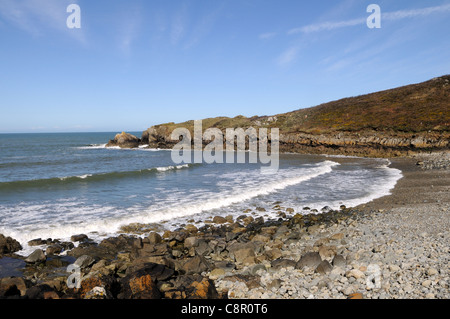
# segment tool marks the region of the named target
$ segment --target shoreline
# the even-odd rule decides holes
[[[29,247],[26,242],[40,238],[44,239],[51,238],[57,238],[62,242],[70,242],[70,235],[76,235],[80,233],[86,234],[93,240],[98,243],[103,239],[116,236],[121,234],[130,235],[142,235],[151,231],[159,232],[162,236],[165,230],[172,230],[181,227],[186,224],[193,223],[198,227],[206,223],[210,223],[215,215],[204,213],[194,215],[178,217],[176,221],[166,219],[161,221],[147,222],[138,221],[119,224],[114,222],[109,225],[110,230],[103,228],[96,229],[92,227],[86,227],[80,230],[68,229],[60,230],[52,233],[42,234],[35,232],[26,236],[21,236],[14,233],[5,233],[4,235],[10,236],[19,241],[25,248],[17,254],[25,257],[31,253],[35,247]],[[295,208],[295,213],[308,213],[308,211],[302,211],[300,207],[311,206],[312,211],[319,212],[327,203],[335,209],[338,209],[341,204],[351,207],[355,207],[359,203],[372,200],[373,197],[385,196],[381,194],[389,193],[389,189],[393,187],[392,182],[386,184],[386,188],[382,190],[380,195],[379,190],[370,193],[366,196],[361,196],[354,200],[339,200],[339,205],[335,199],[334,205],[328,202],[317,205],[306,203]],[[298,155],[328,161],[334,161],[340,164],[344,161],[355,159],[379,161],[383,160],[382,167],[388,167],[390,162],[388,159],[344,155],[316,154],[279,153],[283,155]],[[253,213],[262,216],[266,219],[271,218],[277,218],[276,212],[267,207],[267,211],[257,211]],[[82,178],[91,174],[81,176],[64,177],[59,179],[78,178]],[[237,218],[243,211],[237,211],[230,213]],[[168,166],[166,167],[156,167],[155,170],[162,170],[176,166]],[[262,205],[258,205],[245,207],[256,209],[254,208]],[[182,167],[195,164],[178,165]],[[52,229],[59,229],[56,226]],[[44,243],[43,250],[46,248]]]
[[[415,207],[415,205],[428,204],[439,204],[445,199],[449,202],[449,196],[442,198],[441,193],[446,190],[444,188],[449,186],[448,173],[449,169],[423,169],[416,163],[421,163],[415,158],[404,157],[406,158],[391,158],[388,160],[392,163],[388,166],[394,168],[401,170],[403,176],[391,191],[391,195],[376,199],[364,205],[369,209],[389,209],[401,207]],[[415,192],[413,196],[409,191]],[[437,191],[439,194],[438,199],[436,196]],[[362,205],[357,207],[362,209]]]
[[[295,256],[299,257],[311,253],[318,253],[324,263],[302,271],[288,267],[282,274],[268,271],[261,274],[266,289],[248,289],[243,285],[233,291],[234,296],[240,298],[263,298],[338,299],[342,298],[399,299],[448,299],[450,295],[449,289],[448,250],[450,239],[448,232],[450,224],[450,196],[449,192],[450,170],[423,170],[416,163],[415,158],[392,158],[390,167],[401,169],[403,176],[389,195],[352,208],[358,212],[356,218],[326,226],[320,226],[319,230],[307,231],[304,237],[306,241],[289,247],[283,246],[283,257]],[[339,254],[346,260],[341,268],[335,265],[335,259]],[[379,287],[371,287],[369,280],[373,280],[377,275],[379,279]],[[230,287],[230,283],[224,282],[221,286]],[[302,253],[295,255],[298,250]]]
[[[178,298],[204,297],[208,299],[223,298],[289,299],[328,298],[336,299],[353,297],[372,298],[449,298],[448,248],[450,243],[447,231],[449,227],[449,169],[423,170],[414,158],[392,158],[390,167],[400,169],[403,175],[389,195],[341,212],[318,215],[295,216],[271,222],[255,219],[249,214],[240,220],[218,220],[214,223],[198,229],[186,226],[183,230],[165,233],[162,237],[154,232],[143,239],[132,240],[133,236],[120,236],[107,239],[98,245],[82,240],[78,248],[74,248],[65,257],[49,256],[43,261],[27,264],[20,295],[25,298],[29,289],[51,282],[54,298],[83,297],[95,287],[102,287],[108,291],[108,286],[100,277],[113,277],[125,287],[127,276],[136,276],[136,272],[128,271],[148,267],[149,263],[163,265],[164,271],[171,273],[170,277],[155,279],[159,298]],[[66,267],[83,256],[90,256],[94,262],[82,270],[88,282],[98,280],[94,286],[75,291],[63,286],[69,274],[63,274]],[[320,264],[311,268],[299,266],[300,261],[309,252],[320,256]],[[368,289],[367,278],[372,275],[374,264],[380,272],[381,286],[375,289]],[[114,292],[101,295],[105,297],[123,297]],[[1,280],[0,295],[4,292],[5,280]],[[280,205],[280,217],[288,209]],[[344,257],[339,266],[335,256]],[[180,277],[189,281],[180,284]],[[205,291],[200,294],[200,284]],[[38,275],[29,273],[38,270]],[[192,290],[193,295],[185,293]]]

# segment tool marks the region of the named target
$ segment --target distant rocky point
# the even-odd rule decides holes
[[[135,148],[139,146],[141,141],[139,138],[131,134],[124,132],[121,133],[116,135],[114,139],[109,141],[106,146],[107,147],[113,147],[118,146],[122,148]]]
[[[234,118],[222,117],[203,119],[202,124],[203,131],[209,128],[219,128],[224,132],[226,128],[280,128],[280,152],[351,155],[377,157],[386,157],[411,155],[422,152],[446,151],[450,150],[450,74],[424,82],[364,95],[337,100],[313,107],[301,109],[287,113],[268,116],[254,116],[249,118],[240,115]],[[181,123],[169,123],[153,126],[143,132],[141,139],[126,133],[118,134],[107,146],[134,147],[145,145],[154,148],[172,148],[178,141],[171,140],[170,135],[173,130],[181,127],[189,129],[193,137],[194,120]]]

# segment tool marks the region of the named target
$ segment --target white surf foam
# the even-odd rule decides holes
[[[189,164],[184,164],[182,165],[173,166],[161,167],[156,167],[156,170],[161,172],[165,172],[166,171],[180,169],[184,168],[188,168],[189,166]]]
[[[90,174],[83,174],[85,175],[75,176],[70,176],[58,178],[63,181],[68,179],[73,178],[85,179],[94,175]]]
[[[116,207],[94,206],[86,206],[75,198],[45,205],[31,205],[24,203],[22,207],[16,207],[10,211],[2,209],[5,214],[2,220],[3,225],[15,225],[11,227],[0,226],[0,233],[15,238],[25,247],[21,254],[26,255],[32,252],[33,248],[26,245],[29,240],[37,238],[57,238],[61,240],[68,240],[72,234],[84,233],[94,240],[99,240],[112,235],[116,235],[121,226],[134,223],[156,223],[186,219],[195,215],[241,203],[254,198],[283,190],[290,186],[296,185],[331,172],[338,163],[331,161],[325,161],[315,166],[306,168],[281,170],[279,176],[268,176],[262,177],[257,173],[252,174],[247,172],[223,174],[222,184],[219,188],[224,191],[214,193],[208,190],[195,192],[183,197],[183,189],[171,189],[173,196],[144,210],[140,207],[132,207],[119,211]],[[347,200],[343,203],[342,199],[333,201],[312,203],[302,202],[302,207],[307,206],[320,210],[323,206],[329,206],[333,209],[338,209],[341,204],[351,207],[366,203],[383,196],[389,195],[402,175],[400,170],[389,167],[390,162],[385,162],[377,168],[385,173],[385,177],[377,179],[368,187],[365,195],[357,198]],[[186,164],[170,167],[164,167],[165,171],[169,169],[178,169],[190,166]],[[47,215],[55,211],[59,212],[56,217],[52,214],[52,221],[47,220]],[[301,211],[301,207],[297,207],[296,212]],[[359,183],[356,178],[353,183]]]
[[[207,211],[224,207],[251,199],[262,195],[266,195],[283,189],[289,186],[297,184],[311,179],[318,176],[332,172],[332,167],[340,164],[330,161],[324,161],[319,166],[314,168],[298,170],[301,175],[271,182],[267,180],[264,186],[254,187],[255,188],[240,187],[234,192],[227,195],[220,194],[213,196],[208,200],[204,200],[194,203],[189,203],[184,206],[177,206],[158,211],[150,210],[141,215],[127,221],[132,223],[137,222],[152,223],[171,220],[177,218],[195,215]]]
[[[317,167],[304,169],[290,170],[280,179],[271,180],[266,176],[265,183],[252,185],[239,185],[224,192],[216,193],[211,192],[199,193],[193,193],[190,197],[180,198],[177,190],[173,190],[175,196],[157,207],[153,206],[145,210],[140,207],[133,207],[120,211],[113,207],[86,206],[74,199],[46,205],[30,205],[24,203],[23,207],[16,207],[6,214],[12,219],[17,218],[12,216],[20,216],[21,221],[13,220],[4,220],[6,224],[16,225],[12,227],[0,227],[0,233],[17,239],[25,248],[22,254],[30,253],[30,248],[26,244],[29,240],[37,238],[56,238],[62,240],[68,240],[72,234],[87,233],[91,239],[100,238],[116,234],[121,226],[134,223],[156,223],[190,216],[215,209],[224,207],[263,195],[269,194],[324,174],[330,173],[333,167],[340,164],[330,161],[321,162]],[[185,165],[174,166],[174,170],[189,166]],[[290,173],[298,172],[296,176],[288,177]],[[52,215],[51,221],[44,216]],[[55,216],[54,211],[60,212]]]
[[[326,154],[322,154],[320,155],[328,158],[345,158],[352,159],[367,158],[365,157],[360,156],[344,155],[340,155]]]
[[[389,167],[391,163],[389,160],[384,160],[384,164],[375,167],[376,169],[383,170],[386,175],[384,178],[378,178],[372,181],[370,185],[365,184],[366,194],[357,198],[349,199],[342,199],[334,201],[322,202],[306,203],[302,203],[303,207],[306,206],[320,210],[323,206],[328,206],[336,210],[343,204],[347,207],[356,207],[356,206],[368,203],[378,198],[379,198],[393,194],[391,192],[395,187],[397,183],[403,176],[401,170]],[[301,209],[299,206],[298,208],[300,211]]]
[[[106,144],[107,146],[106,142],[105,144],[93,144],[89,146],[77,147],[75,148],[78,149],[82,149],[80,150],[87,149],[102,149],[106,148]]]

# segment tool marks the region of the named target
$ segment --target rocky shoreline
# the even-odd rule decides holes
[[[0,296],[7,298],[115,298],[121,299],[160,298],[178,299],[191,298],[238,298],[255,297],[259,288],[273,288],[280,294],[266,297],[284,297],[281,275],[289,276],[291,270],[305,275],[304,265],[311,267],[312,273],[328,273],[338,259],[347,265],[347,259],[339,254],[337,243],[342,245],[345,235],[341,232],[315,242],[302,257],[300,243],[308,243],[311,238],[333,223],[352,223],[363,213],[349,209],[320,214],[300,215],[285,217],[285,208],[275,203],[274,208],[280,210],[280,220],[266,221],[261,217],[255,219],[248,213],[234,221],[231,217],[216,217],[211,223],[199,228],[191,224],[174,231],[166,231],[162,236],[154,232],[143,238],[126,235],[105,239],[98,244],[91,242],[86,235],[75,235],[70,239],[79,245],[75,248],[73,243],[64,243],[49,239],[38,239],[31,241],[30,245],[47,245],[46,250],[38,249],[22,260],[26,263],[23,277],[2,278],[0,282]],[[79,265],[81,272],[80,277],[81,285],[79,289],[69,289],[67,268],[70,264]],[[3,251],[20,249],[20,244],[13,239],[2,237]],[[59,255],[65,249],[69,249],[64,257]]]
[[[423,153],[414,155],[413,158],[417,159],[416,165],[420,167],[425,170],[439,169],[443,169],[447,170],[450,169],[450,151],[448,152],[441,152]]]
[[[287,153],[310,154],[321,154],[386,158],[395,157],[420,157],[427,152],[431,154],[444,154],[449,152],[449,133],[433,133],[429,132],[420,134],[392,133],[369,131],[356,133],[352,132],[336,132],[318,135],[306,133],[281,133],[279,139],[279,151]],[[171,139],[171,130],[165,124],[151,127],[142,133],[141,138],[125,132],[118,134],[107,143],[106,147],[172,149],[180,141]],[[202,140],[202,148],[206,147],[211,141]],[[223,149],[227,147],[227,142],[224,140]],[[268,140],[269,147],[273,141]],[[256,139],[255,135],[249,138]],[[248,143],[245,148],[248,149]],[[436,155],[428,155],[432,157]]]
[[[342,207],[337,211],[312,212],[306,215],[297,214],[280,202],[273,203],[272,209],[278,212],[278,220],[266,220],[255,211],[247,211],[237,218],[217,216],[200,228],[190,223],[176,230],[163,233],[150,232],[143,237],[122,234],[96,243],[83,234],[72,236],[70,242],[61,242],[55,239],[36,239],[28,244],[45,248],[38,248],[29,256],[23,257],[13,253],[21,249],[20,243],[9,237],[0,235],[0,299],[7,299],[273,299],[324,299],[363,298],[367,299],[428,298],[446,299],[450,297],[448,264],[450,195],[448,191],[449,171],[439,165],[422,166],[415,159],[393,161],[393,165],[403,170],[405,178],[401,179],[391,195],[353,209]],[[4,272],[9,263],[15,265],[15,273]],[[70,265],[78,271],[74,273],[67,272]],[[439,155],[433,163],[442,163]],[[80,283],[79,288],[68,287]]]

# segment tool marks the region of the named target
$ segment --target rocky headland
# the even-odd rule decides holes
[[[419,153],[450,150],[450,135],[449,131],[450,119],[449,105],[450,97],[450,74],[424,82],[355,97],[347,98],[312,107],[270,116],[256,116],[250,117],[238,116],[234,118],[222,117],[202,119],[202,132],[210,128],[220,129],[224,135],[227,128],[268,128],[278,128],[280,133],[279,140],[279,152],[290,152],[314,154],[331,154],[381,157],[412,156]],[[122,139],[117,137],[107,146],[135,147],[142,146],[153,148],[171,148],[180,140],[171,140],[171,134],[175,128],[187,128],[194,137],[194,120],[181,123],[169,123],[152,126],[143,132],[141,138],[133,137]],[[204,146],[211,142],[203,140]]]

